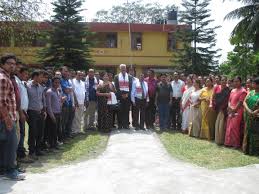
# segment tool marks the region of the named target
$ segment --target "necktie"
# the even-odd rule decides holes
[[[145,97],[144,85],[142,84],[144,84],[142,80],[141,82],[142,94],[142,99],[146,98]]]

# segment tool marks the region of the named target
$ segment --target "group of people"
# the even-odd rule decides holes
[[[115,76],[111,73],[103,72],[101,76],[93,69],[89,69],[86,75],[84,71],[73,72],[65,66],[57,70],[35,70],[31,72],[26,66],[18,62],[16,56],[12,54],[7,54],[1,57],[0,76],[0,175],[16,180],[24,180],[23,170],[18,168],[17,162],[33,162],[46,153],[61,149],[60,145],[70,142],[68,140],[89,130],[97,130],[101,132],[110,132],[113,128],[124,129],[130,129],[130,125],[136,130],[142,130],[155,129],[157,122],[161,131],[168,130],[178,130],[191,136],[204,139],[213,140],[218,144],[238,148],[242,147],[245,153],[252,154],[259,154],[259,78],[248,79],[246,87],[242,87],[242,80],[238,77],[232,80],[223,77],[211,75],[207,77],[198,76],[193,74],[186,77],[184,74],[179,75],[176,71],[173,75],[163,74],[156,76],[152,69],[148,70],[146,77],[143,72],[137,77],[132,73],[128,73],[125,63],[119,66],[120,72]],[[25,147],[25,128],[28,122],[28,155]]]

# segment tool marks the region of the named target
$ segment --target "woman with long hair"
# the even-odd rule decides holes
[[[228,102],[230,94],[230,90],[227,86],[227,78],[222,76],[221,83],[219,86],[219,90],[213,95],[213,107],[217,113],[217,117],[215,125],[215,143],[219,145],[223,145],[224,144],[225,136],[226,124],[227,112]]]
[[[244,102],[245,114],[245,130],[247,134],[247,138],[243,143],[243,149],[246,154],[255,155],[259,155],[259,77],[253,81],[254,88],[255,90],[250,91],[250,92],[247,96]]]
[[[190,136],[197,137],[199,137],[200,133],[201,123],[201,114],[200,103],[199,99],[201,91],[201,84],[200,80],[195,80],[193,86],[194,86],[194,90],[192,92],[190,96],[190,132]]]
[[[108,132],[112,129],[113,125],[113,111],[109,109],[107,102],[111,99],[112,92],[115,92],[115,89],[113,85],[109,80],[109,78],[108,73],[104,73],[103,78],[103,83],[102,83],[98,85],[96,94],[98,98],[98,127],[100,131],[104,132]]]
[[[247,93],[246,91],[242,86],[242,81],[240,77],[236,77],[234,80],[234,87],[235,87],[231,92],[228,104],[228,114],[226,131],[225,140],[225,145],[230,147],[239,148],[241,144],[241,137],[243,133],[243,127],[242,123],[243,119],[243,109],[244,111],[243,104]]]
[[[200,96],[202,117],[201,128],[200,134],[200,138],[210,140],[214,139],[215,129],[215,112],[210,106],[210,100],[212,96],[213,92],[213,81],[211,78],[207,78],[206,81],[206,87],[202,89]]]
[[[186,78],[186,84],[183,90],[183,95],[181,101],[182,119],[182,126],[181,126],[183,134],[184,133],[188,133],[188,131],[190,120],[190,96],[194,88],[193,86],[193,82],[190,76]]]

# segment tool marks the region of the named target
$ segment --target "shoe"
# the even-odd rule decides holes
[[[5,169],[4,168],[0,168],[0,177],[4,176],[5,174]]]
[[[58,146],[62,146],[64,143],[63,142],[59,142],[58,140],[57,144]]]
[[[20,174],[18,171],[19,170],[14,169],[10,171],[5,174],[5,177],[10,180],[17,181],[21,181],[25,180],[25,176]]]
[[[17,166],[16,170],[17,170],[19,174],[23,174],[26,173],[26,170],[18,166]]]
[[[33,160],[38,160],[39,158],[34,154],[29,154],[28,157]]]
[[[27,155],[26,157],[20,158],[17,159],[18,162],[23,163],[29,164],[30,163],[34,163],[34,160],[33,159],[28,157]]]

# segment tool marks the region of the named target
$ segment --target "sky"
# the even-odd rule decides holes
[[[222,55],[219,61],[220,63],[225,61],[227,57],[227,53],[233,49],[234,48],[230,45],[229,40],[231,32],[237,23],[238,21],[236,20],[232,21],[234,20],[228,21],[230,20],[224,20],[225,15],[236,8],[240,7],[241,4],[235,0],[225,0],[225,2],[222,1],[224,0],[212,0],[209,8],[211,9],[211,18],[215,20],[214,25],[216,26],[221,25],[219,26],[223,26],[215,32],[217,32],[217,48],[222,49],[221,53]],[[90,21],[94,18],[95,14],[98,10],[104,9],[106,10],[110,9],[113,5],[117,5],[128,2],[125,0],[85,0],[83,7],[86,10],[82,12],[82,14],[85,18],[86,21]],[[181,10],[181,8],[180,3],[181,5],[181,0],[144,0],[144,4],[145,3],[159,2],[162,6],[163,5],[173,4],[179,6]],[[46,0],[47,3],[51,2],[51,0]],[[50,10],[50,6],[48,6],[48,10]],[[133,0],[129,0],[129,2]]]

